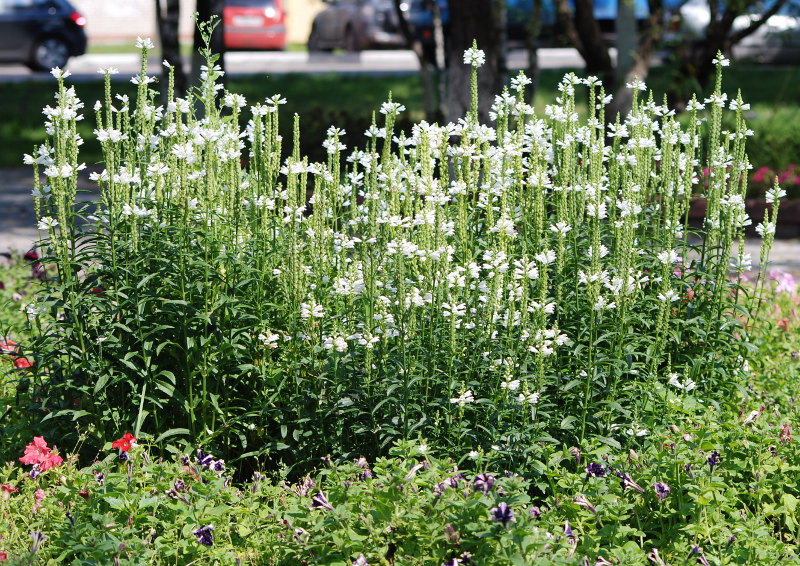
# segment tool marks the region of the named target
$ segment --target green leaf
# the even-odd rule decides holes
[[[183,428],[173,428],[163,433],[156,438],[155,443],[158,443],[167,438],[175,436],[189,436],[191,433],[189,429]]]

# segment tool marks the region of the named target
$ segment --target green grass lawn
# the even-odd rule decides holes
[[[323,159],[320,144],[328,127],[335,124],[349,132],[345,143],[357,142],[371,121],[371,116],[391,92],[394,100],[401,102],[408,108],[407,121],[423,118],[421,83],[417,75],[288,75],[232,77],[229,82],[229,88],[246,96],[250,104],[277,93],[281,94],[289,101],[283,107],[283,134],[291,135],[291,116],[296,113],[300,116],[303,148],[311,157]],[[800,91],[792,87],[800,74],[798,69],[791,67],[747,66],[741,65],[726,70],[724,90],[731,93],[741,89],[743,98],[752,105],[747,117],[757,137],[749,144],[751,163],[757,167],[764,165],[779,169],[791,163],[800,163],[800,137],[793,126],[800,121]],[[22,156],[44,139],[41,108],[52,103],[54,84],[36,81],[5,84],[0,91],[0,167],[17,166],[22,163]],[[545,105],[554,101],[557,83],[563,75],[564,70],[542,70],[537,80],[536,109],[542,115]],[[85,162],[89,164],[100,161],[99,145],[90,140],[94,119],[90,110],[81,130],[86,142],[82,149]],[[77,86],[79,96],[89,109],[102,95],[103,89],[101,80],[82,82]],[[666,69],[655,68],[648,79],[656,100],[661,100],[672,78]],[[134,93],[133,85],[119,85],[130,93]]]

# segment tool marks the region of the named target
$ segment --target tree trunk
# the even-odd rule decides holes
[[[729,55],[734,45],[757,30],[787,2],[787,0],[777,0],[772,6],[761,15],[760,19],[753,21],[748,27],[736,32],[732,32],[734,19],[745,13],[755,1],[743,2],[728,2],[723,5],[718,5],[714,2],[709,2],[711,20],[703,38],[691,43],[681,46],[678,53],[680,75],[694,81],[703,89],[708,85],[716,67],[713,62],[718,52]],[[673,91],[670,95],[670,102],[674,104],[679,103],[686,93]]]
[[[159,33],[162,56],[174,69],[174,93],[176,97],[184,97],[186,93],[186,76],[180,52],[179,29],[180,0],[156,0],[156,11],[157,25]],[[164,79],[161,84],[166,84],[167,70],[163,74]],[[162,87],[162,97],[167,94]]]
[[[437,94],[435,73],[431,70],[431,63],[426,56],[423,46],[419,38],[414,36],[401,6],[401,0],[394,0],[393,3],[401,31],[407,47],[411,49],[416,55],[420,69],[420,77],[423,88],[423,102],[425,114],[428,121],[435,122],[440,119],[439,112],[439,105],[437,99]]]
[[[526,86],[525,99],[532,105],[535,94],[535,90],[538,80],[539,61],[538,58],[538,48],[539,38],[541,31],[542,0],[533,0],[531,16],[526,27],[525,43],[528,54],[527,65],[527,70],[528,76],[532,82]]]
[[[499,66],[499,39],[497,35],[497,26],[493,24],[495,13],[492,0],[449,0],[450,24],[449,42],[447,46],[448,72],[447,121],[455,121],[465,116],[470,107],[470,80],[471,68],[463,63],[463,52],[472,46],[473,40],[477,41],[478,48],[485,53],[486,61],[478,71],[479,106],[478,110],[479,120],[484,123],[489,122],[489,112],[495,94],[499,93],[503,79]]]
[[[632,90],[625,86],[637,77],[644,82],[649,74],[650,63],[654,54],[662,39],[664,15],[662,0],[649,0],[649,16],[646,28],[640,37],[636,30],[636,23],[632,2],[628,14],[622,14],[621,1],[618,17],[618,57],[615,75],[618,80],[612,103],[607,107],[606,117],[609,121],[613,121],[618,113],[623,117],[629,112],[632,104]],[[622,29],[619,24],[619,17],[632,20],[623,22]],[[633,23],[632,38],[627,37],[631,32],[630,28],[625,28]],[[631,44],[637,48],[631,50]],[[624,56],[630,54],[630,59]]]

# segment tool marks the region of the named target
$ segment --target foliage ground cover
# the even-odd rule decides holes
[[[798,423],[798,303],[795,286],[784,276],[770,285],[777,291],[766,316],[752,332],[759,349],[739,394],[727,410],[714,408],[691,414],[674,411],[666,424],[625,451],[594,442],[582,451],[549,445],[541,452],[544,473],[503,473],[492,450],[473,453],[463,470],[422,442],[399,443],[384,459],[323,462],[318,470],[294,483],[256,472],[245,482],[232,482],[223,462],[204,452],[154,459],[148,446],[122,439],[108,445],[84,468],[73,455],[32,479],[32,465],[19,462],[20,453],[0,470],[0,519],[0,559],[12,563],[229,564],[461,564],[732,564],[789,563],[797,559],[797,473],[800,457],[791,433]]]
[[[25,464],[7,467],[3,501],[32,506],[34,518],[7,538],[15,556],[32,536],[31,560],[50,547],[55,561],[140,557],[126,549],[135,542],[170,563],[214,558],[274,563],[562,563],[613,558],[628,563],[686,560],[741,562],[792,556],[796,500],[793,485],[775,479],[794,467],[789,419],[777,427],[754,402],[751,367],[763,364],[761,308],[770,290],[763,266],[754,285],[744,280],[751,261],[742,248],[748,169],[746,103],[722,93],[722,57],[713,94],[689,103],[690,120],[681,123],[636,80],[632,113],[623,121],[604,123],[606,97],[595,78],[563,77],[556,100],[539,115],[524,99],[524,74],[494,100],[492,127],[477,121],[477,80],[483,53],[471,48],[464,58],[473,68],[473,106],[466,117],[450,125],[415,122],[407,133],[395,126],[406,107],[391,99],[381,105],[358,148],[344,144],[345,132],[333,125],[326,131],[321,162],[302,154],[298,117],[290,140],[280,134],[282,95],[248,106],[244,95],[225,91],[210,52],[196,103],[171,96],[161,107],[144,68],[134,80],[136,96],[113,94],[110,68],[102,96],[92,107],[94,136],[102,146],[104,169],[94,173],[101,199],[92,205],[75,205],[85,106],[58,68],[56,104],[45,109],[47,140],[25,159],[34,167],[36,209],[43,240],[30,272],[48,280],[39,293],[22,303],[30,337],[23,345],[4,343],[8,406],[3,423],[3,457]],[[782,190],[776,183],[767,193],[772,208],[756,231],[764,238],[759,265],[766,265]],[[700,246],[685,223],[691,195],[700,189],[709,202]],[[35,522],[46,501],[67,519],[58,543]],[[252,476],[267,490],[275,512],[247,496],[260,491],[240,482]],[[791,418],[792,404],[772,406],[774,419]],[[49,441],[73,453],[65,460]],[[125,524],[128,532],[99,534]],[[144,59],[151,45],[139,42]]]

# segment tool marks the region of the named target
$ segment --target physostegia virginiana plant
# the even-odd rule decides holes
[[[393,100],[383,104],[362,148],[346,148],[336,125],[328,129],[326,163],[312,163],[298,152],[301,121],[296,116],[292,148],[279,135],[280,94],[249,106],[242,95],[220,91],[220,72],[209,54],[197,100],[173,98],[160,107],[143,64],[135,100],[112,95],[108,68],[105,99],[94,104],[95,134],[104,147],[105,169],[93,174],[101,195],[91,223],[79,230],[74,206],[80,141],[74,129],[83,107],[59,70],[57,107],[47,110],[49,139],[29,161],[46,176],[35,192],[40,228],[59,270],[65,302],[49,303],[51,348],[50,378],[64,400],[80,394],[82,414],[103,439],[128,427],[157,436],[188,435],[241,452],[303,462],[329,451],[377,454],[395,439],[425,436],[459,457],[478,446],[513,459],[543,440],[581,443],[590,434],[614,445],[692,400],[718,396],[740,377],[746,335],[734,309],[752,306],[740,291],[739,278],[749,262],[740,244],[748,220],[744,212],[746,169],[744,103],[721,94],[721,56],[716,89],[703,103],[693,98],[685,124],[635,80],[632,112],[623,120],[604,122],[607,97],[597,79],[565,75],[556,100],[539,114],[523,98],[528,78],[520,73],[494,101],[491,125],[478,122],[476,76],[484,55],[474,47],[464,54],[473,71],[473,109],[459,121],[442,125],[419,122],[408,132],[394,131],[395,118],[406,108]],[[701,245],[694,246],[686,222],[690,196],[706,186],[707,212]],[[770,194],[776,205],[759,230],[764,236],[763,266],[771,244],[780,189]],[[581,120],[575,91],[588,91],[588,114]],[[735,113],[735,130],[722,131],[722,113],[729,108]],[[152,45],[141,40],[143,60]]]

